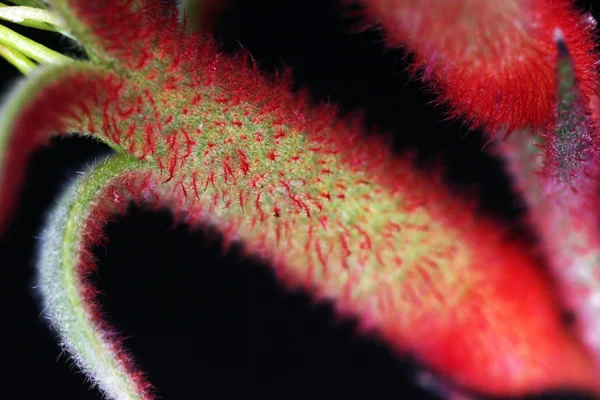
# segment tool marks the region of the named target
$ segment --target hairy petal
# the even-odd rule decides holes
[[[506,160],[518,189],[523,193],[530,208],[530,218],[538,233],[554,273],[559,279],[564,299],[576,316],[580,333],[600,364],[600,276],[597,271],[600,266],[600,233],[597,226],[600,221],[598,183],[600,172],[600,141],[592,115],[588,111],[588,100],[582,94],[580,86],[575,78],[573,61],[564,43],[558,41],[560,52],[557,65],[557,83],[558,101],[556,107],[556,129],[534,135],[530,131],[516,132],[498,145],[497,150]]]
[[[118,93],[120,89],[113,76],[105,73],[102,69],[85,64],[72,63],[67,65],[43,67],[34,70],[31,75],[21,81],[5,99],[0,111],[0,230],[4,229],[17,198],[17,194],[22,180],[28,158],[35,149],[47,142],[52,135],[70,132],[96,132],[97,114],[101,115],[106,105],[106,99],[109,93]],[[111,143],[111,139],[97,135],[106,142]]]
[[[157,37],[157,32],[149,29],[150,13],[164,11],[165,6],[156,1],[144,0],[122,0],[100,1],[74,0],[49,0],[52,8],[64,21],[62,26],[67,26],[69,31],[86,50],[106,63],[118,61],[130,67],[145,62],[151,57],[148,48],[152,46]]]
[[[313,219],[306,216],[302,207],[284,204],[289,193],[275,193],[244,204],[245,193],[238,196],[207,167],[197,178],[207,183],[194,202],[190,186],[177,179],[158,184],[160,172],[142,175],[144,179],[119,179],[119,185],[108,185],[101,191],[78,192],[84,200],[94,193],[92,215],[80,217],[75,206],[67,209],[75,222],[83,219],[88,222],[78,235],[87,242],[72,246],[63,237],[61,249],[85,249],[87,244],[95,242],[108,214],[119,210],[128,199],[168,205],[181,220],[189,224],[215,224],[229,241],[243,241],[248,253],[269,260],[282,281],[290,287],[303,287],[317,299],[333,299],[341,315],[359,316],[365,331],[377,333],[397,351],[411,353],[453,384],[485,393],[516,394],[566,387],[594,391],[597,383],[590,362],[575,338],[562,328],[557,305],[549,284],[539,272],[537,262],[519,245],[502,236],[497,226],[475,219],[466,204],[439,190],[436,200],[426,198],[434,185],[430,178],[409,168],[411,164],[395,163],[396,169],[403,168],[405,180],[414,189],[392,194],[382,186],[364,181],[360,187],[346,191],[347,198],[333,200]],[[118,342],[103,325],[93,305],[93,288],[80,280],[81,303],[92,304],[86,320],[95,322],[94,332],[104,338],[109,348],[117,348]],[[89,367],[85,349],[69,347],[83,363],[82,367],[96,379],[108,386],[112,381]],[[266,212],[271,201],[280,203],[279,216],[272,219]],[[82,178],[81,188],[100,184],[101,179]],[[342,184],[349,178],[363,179],[370,176],[346,171]],[[407,193],[420,192],[426,196],[419,203]],[[78,276],[89,270],[91,262],[84,262]],[[131,160],[124,166],[131,169],[140,162]],[[302,203],[303,190],[298,190],[296,199]],[[56,281],[55,277],[48,275],[47,286]],[[314,189],[318,183],[311,182],[306,190]],[[68,342],[68,332],[63,332],[64,341]],[[58,313],[51,318],[56,319],[66,313]],[[46,233],[43,238],[57,235]]]
[[[488,128],[492,133],[502,126],[511,131],[517,128],[545,129],[553,120],[555,95],[554,76],[556,61],[555,30],[561,30],[573,57],[575,73],[581,83],[583,96],[591,96],[598,83],[596,68],[597,58],[593,33],[596,23],[591,15],[582,15],[574,9],[570,0],[362,0],[372,21],[381,23],[391,44],[405,46],[414,53],[414,67],[423,70],[423,76],[439,94],[441,101],[448,104],[451,115],[466,120],[471,126]]]
[[[392,168],[404,169],[405,179],[416,192],[422,190],[425,197],[419,203],[405,187],[393,193],[384,186],[368,181],[373,175],[345,172],[330,180],[323,175],[322,186],[309,175],[295,174],[291,196],[283,184],[280,191],[238,189],[207,171],[196,176],[203,183],[197,204],[188,207],[182,221],[212,223],[223,232],[227,241],[242,241],[249,254],[263,258],[272,265],[281,281],[291,288],[302,287],[318,299],[333,300],[341,315],[358,316],[366,332],[374,332],[385,340],[396,352],[412,354],[445,379],[464,388],[494,395],[522,395],[532,392],[567,387],[596,391],[596,378],[590,360],[575,337],[562,326],[558,304],[550,284],[539,271],[540,266],[521,246],[502,236],[497,225],[475,220],[471,212],[459,209],[467,206],[437,188],[438,201],[447,202],[443,206],[426,198],[431,195],[429,178],[410,170],[410,165],[398,163]],[[345,190],[343,200],[334,196],[309,218],[301,205],[311,193],[324,193],[338,182],[344,186],[354,181],[364,182]],[[185,210],[193,191],[176,181],[169,188],[157,189],[159,198],[171,198],[174,209]]]
[[[85,277],[95,269],[91,248],[101,239],[104,222],[112,214],[123,211],[132,192],[140,194],[149,177],[146,171],[141,170],[136,160],[127,156],[114,156],[100,164],[69,186],[49,217],[42,235],[39,257],[39,277],[46,315],[60,335],[62,345],[71,355],[77,364],[107,397],[117,400],[142,400],[151,398],[148,384],[140,372],[135,370],[131,357],[122,349],[118,336],[100,317],[100,311],[95,298],[95,291]]]
[[[187,210],[181,218],[188,223],[214,223],[229,241],[241,240],[251,254],[264,258],[273,265],[282,281],[307,289],[318,298],[334,299],[342,313],[359,316],[367,328],[377,330],[397,351],[412,353],[443,376],[472,389],[492,394],[521,394],[531,391],[570,386],[592,390],[596,381],[589,361],[578,342],[560,325],[559,308],[548,283],[538,272],[539,265],[521,247],[502,238],[502,228],[476,219],[472,204],[455,199],[435,177],[417,171],[409,160],[398,160],[381,140],[364,138],[359,121],[338,121],[332,109],[307,106],[300,98],[292,96],[285,85],[264,80],[244,62],[219,55],[210,42],[202,39],[194,48],[200,49],[193,59],[172,50],[171,55],[153,61],[161,73],[150,74],[139,83],[141,92],[145,84],[152,96],[146,96],[142,107],[154,123],[148,130],[150,156],[162,173],[159,198],[168,200],[174,210]]]

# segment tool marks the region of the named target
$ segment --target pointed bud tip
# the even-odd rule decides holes
[[[555,28],[555,29],[553,33],[553,38],[557,46],[558,53],[558,57],[561,58],[565,57],[569,57],[569,51],[565,42],[565,39],[563,31],[559,28]]]

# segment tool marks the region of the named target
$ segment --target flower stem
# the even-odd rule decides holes
[[[0,24],[0,43],[19,51],[26,56],[34,60],[44,64],[60,64],[71,61],[71,59],[34,41]]]
[[[86,255],[91,244],[89,234],[86,230],[88,220],[93,216],[102,195],[113,184],[118,186],[119,176],[134,174],[140,167],[134,158],[126,155],[110,156],[106,161],[95,166],[68,188],[51,214],[42,237],[39,259],[40,277],[40,286],[45,304],[45,311],[52,321],[54,328],[60,332],[64,348],[71,352],[75,362],[93,378],[108,398],[119,400],[146,400],[151,397],[141,382],[141,377],[135,374],[120,348],[114,344],[114,335],[109,332],[94,319],[93,307],[86,302],[86,288],[85,279],[80,275],[86,266]]]
[[[35,68],[36,64],[20,52],[14,49],[0,44],[0,55],[21,72],[25,75],[27,75]]]
[[[25,26],[52,31],[56,30],[53,26],[61,27],[62,22],[56,14],[48,10],[23,6],[8,6],[0,2],[0,19],[6,20],[15,23]]]
[[[12,3],[21,6],[26,6],[38,8],[46,8],[43,3],[39,0],[10,0],[8,1]]]

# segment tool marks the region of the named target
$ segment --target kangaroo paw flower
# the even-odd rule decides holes
[[[40,263],[49,315],[77,362],[110,397],[117,399],[147,399],[152,395],[121,355],[118,342],[95,316],[92,292],[82,273],[90,264],[88,251],[110,211],[121,207],[126,199],[168,207],[183,222],[194,226],[212,224],[221,231],[227,243],[241,242],[249,255],[269,261],[284,286],[302,288],[318,299],[332,299],[341,315],[358,316],[365,330],[381,337],[395,352],[414,355],[439,376],[458,387],[490,395],[519,395],[558,388],[572,388],[599,393],[593,362],[578,339],[562,325],[557,299],[539,261],[502,227],[476,214],[473,203],[449,193],[439,176],[416,169],[410,159],[394,156],[383,139],[362,134],[361,121],[337,118],[332,108],[308,105],[305,97],[292,95],[285,80],[266,80],[244,58],[222,55],[210,39],[182,28],[176,11],[158,0],[88,2],[81,0],[51,0],[52,7],[72,36],[95,55],[94,61],[67,63],[33,72],[0,111],[2,213],[8,217],[28,154],[51,134],[74,130],[103,140],[119,154],[80,179],[57,206],[44,235]]]

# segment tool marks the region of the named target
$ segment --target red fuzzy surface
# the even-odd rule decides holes
[[[450,116],[460,118],[473,127],[484,127],[493,132],[503,127],[511,131],[517,128],[530,127],[534,130],[547,128],[553,121],[556,96],[555,73],[557,50],[555,39],[557,29],[563,32],[565,42],[574,60],[576,75],[582,86],[584,95],[589,97],[595,89],[597,82],[596,62],[598,58],[595,51],[594,34],[595,22],[590,15],[580,15],[568,0],[362,0],[372,21],[378,22],[383,26],[390,44],[404,46],[414,54],[414,67],[421,70],[424,79],[439,95],[439,100],[448,105]]]
[[[34,95],[12,124],[4,160],[0,168],[0,231],[6,228],[18,198],[29,157],[38,147],[48,142],[52,135],[62,134],[83,129],[93,132],[95,128],[91,117],[92,113],[101,112],[109,103],[107,97],[115,96],[119,88],[113,76],[89,72],[71,71],[59,76],[42,90]],[[122,347],[122,340],[104,320],[96,299],[97,290],[84,278],[95,268],[91,247],[104,241],[102,233],[108,217],[118,212],[123,212],[129,193],[139,193],[140,178],[132,174],[117,180],[109,193],[114,198],[118,185],[125,185],[129,190],[121,191],[124,201],[100,201],[97,207],[93,209],[85,225],[82,245],[79,252],[78,273],[80,278],[79,289],[87,308],[95,323],[130,376],[139,388],[139,392],[145,394],[145,399],[150,399],[151,386],[140,371],[136,369],[133,359]],[[110,135],[110,125],[104,125],[104,132]]]
[[[596,359],[600,361],[600,343],[598,339],[600,324],[597,296],[600,289],[599,276],[595,271],[598,251],[600,247],[600,235],[595,221],[599,221],[598,183],[600,160],[598,150],[600,143],[597,133],[597,95],[589,99],[581,97],[576,82],[566,84],[563,80],[557,110],[557,122],[554,130],[542,135],[532,137],[530,132],[517,132],[498,144],[497,152],[507,160],[507,165],[513,177],[516,190],[522,193],[530,205],[528,220],[529,225],[535,228],[540,237],[540,247],[546,256],[552,271],[558,282],[561,298],[566,307],[574,313],[578,333]],[[561,62],[564,72],[566,59]],[[567,82],[572,78],[568,73]]]
[[[99,301],[97,288],[91,283],[90,276],[98,272],[95,258],[92,251],[95,246],[108,244],[104,231],[107,223],[115,216],[125,213],[128,205],[131,201],[141,202],[141,194],[151,186],[152,175],[148,172],[132,171],[114,178],[97,196],[82,225],[82,232],[78,246],[79,250],[77,254],[78,258],[75,270],[79,295],[85,308],[87,316],[91,319],[95,331],[100,333],[104,341],[109,344],[113,354],[137,387],[138,392],[144,400],[150,400],[154,398],[153,393],[154,389],[136,363],[134,358],[124,344],[125,338],[121,336],[113,326],[106,321],[104,312]]]
[[[513,239],[501,236],[497,224],[480,221],[462,236],[475,251],[470,266],[458,277],[465,287],[465,294],[455,307],[434,301],[452,296],[443,285],[412,286],[410,276],[404,284],[379,284],[375,292],[367,296],[339,296],[334,300],[341,315],[359,315],[366,332],[382,337],[395,352],[412,354],[454,385],[481,393],[501,395],[520,395],[552,389],[571,388],[598,393],[597,375],[590,358],[574,335],[563,327],[558,310],[560,306],[549,281],[540,269],[540,263]],[[160,188],[158,176],[145,173],[130,173],[116,179],[99,194],[85,224],[77,273],[80,280],[79,287],[87,309],[97,327],[109,341],[125,367],[131,371],[147,399],[151,399],[151,387],[122,345],[123,341],[103,319],[102,311],[97,301],[97,291],[86,278],[97,269],[89,249],[94,245],[105,243],[103,228],[113,215],[125,212],[129,200],[157,207],[167,206],[184,220],[197,220],[206,214],[207,206],[202,204],[182,209],[183,200],[174,192]],[[317,281],[307,273],[287,273],[284,282],[293,286],[299,285],[310,292],[318,299],[328,297],[334,284],[326,280]],[[341,292],[350,294],[364,281],[359,276],[347,282]],[[397,308],[399,298],[412,298],[413,308]],[[275,268],[287,269],[285,264],[292,261],[283,257]],[[249,242],[247,251],[252,255],[254,243]]]
[[[458,278],[463,282],[465,294],[457,306],[445,306],[433,300],[452,296],[443,285],[427,285],[420,288],[412,286],[410,276],[404,284],[380,284],[375,292],[367,296],[339,296],[334,300],[341,315],[359,315],[366,332],[377,332],[396,352],[413,354],[434,371],[455,385],[486,394],[518,395],[558,388],[573,388],[593,392],[598,392],[597,375],[590,358],[574,335],[563,327],[558,310],[559,304],[548,279],[540,270],[539,260],[534,259],[513,239],[499,236],[499,229],[494,223],[480,222],[462,238],[475,250],[472,263]],[[117,213],[123,213],[128,201],[168,207],[185,220],[195,220],[206,214],[207,206],[200,203],[193,208],[179,209],[183,202],[175,192],[162,189],[156,175],[132,173],[114,180],[98,197],[85,225],[78,269],[79,287],[87,309],[97,327],[109,341],[125,367],[129,369],[148,399],[152,398],[150,385],[136,367],[132,357],[123,349],[122,340],[104,320],[101,308],[97,302],[97,291],[86,278],[97,269],[89,249],[94,245],[104,242],[103,229],[106,222]],[[307,273],[287,273],[285,282],[293,286],[299,285],[313,294],[318,299],[328,297],[334,284],[326,280],[317,281]],[[341,292],[350,294],[362,283],[361,276],[347,282]],[[413,308],[398,308],[398,298],[412,298]],[[275,268],[286,269],[285,263],[293,261],[283,257]],[[254,253],[251,241],[247,244],[249,253]]]
[[[214,216],[215,203],[226,202],[224,209],[239,207],[245,211],[228,220],[218,221],[226,240],[233,240],[240,228],[252,226],[256,233],[247,244],[249,252],[271,255],[276,271],[287,271],[289,282],[300,284],[319,298],[334,296],[341,312],[360,316],[367,327],[375,328],[396,351],[412,353],[437,372],[466,387],[489,394],[506,395],[566,387],[595,390],[597,385],[593,369],[581,346],[560,323],[559,305],[538,263],[524,249],[502,237],[502,228],[476,219],[471,205],[454,198],[438,180],[415,171],[407,160],[394,160],[384,143],[362,138],[355,125],[336,121],[332,110],[308,107],[302,99],[292,97],[286,85],[269,83],[241,60],[219,55],[214,44],[200,37],[184,37],[175,20],[162,19],[158,2],[144,1],[144,11],[133,11],[122,1],[95,2],[71,0],[78,17],[127,69],[139,73],[137,81],[125,83],[134,94],[121,95],[110,80],[103,79],[101,95],[89,96],[93,105],[106,108],[101,123],[86,128],[125,148],[141,160],[156,163],[164,189],[149,196],[185,215],[185,220],[193,222]],[[325,245],[342,249],[346,240],[355,246],[347,250],[368,260],[386,239],[353,232],[338,240],[317,241],[335,212],[318,219],[318,210],[327,208],[331,198],[347,199],[362,182],[341,182],[330,192],[310,197],[309,189],[341,167],[351,178],[362,172],[380,193],[403,198],[415,209],[425,206],[434,221],[457,233],[471,251],[458,277],[466,292],[458,303],[446,301],[457,294],[454,285],[435,284],[424,274],[439,267],[433,258],[424,257],[404,282],[382,283],[369,296],[353,295],[364,276],[359,270],[340,290],[336,272],[342,272],[343,264],[327,261]],[[540,70],[528,70],[540,85],[535,91],[524,83],[519,104],[527,105],[527,114],[515,106],[514,115],[534,116],[544,123],[545,106],[535,101],[538,91],[554,90],[553,78],[544,74],[545,57],[540,57]],[[267,159],[273,162],[283,156],[277,147],[289,136],[305,133],[307,144],[268,180],[261,174]],[[295,237],[308,237],[304,248],[318,256],[318,264],[298,268],[292,255]],[[87,97],[69,84],[52,90],[65,94],[61,107],[87,105]],[[269,130],[257,131],[236,142],[226,131],[249,123],[269,123]],[[204,145],[198,161],[211,163],[192,166],[194,140],[214,132],[223,133]],[[442,85],[441,72],[458,79],[456,62],[445,70],[431,69],[441,88],[449,93],[452,88]],[[121,193],[108,191],[101,204],[136,195],[141,190],[133,188]],[[317,178],[290,189],[292,183],[310,168],[318,169]],[[208,103],[213,107],[205,120],[191,118],[196,106]],[[257,146],[269,146],[266,159],[252,160],[246,155]],[[466,90],[479,95],[486,105],[490,95],[477,92],[490,83],[470,69],[482,87]],[[102,229],[91,224],[86,230],[86,245],[96,241]],[[260,196],[284,199],[267,211],[261,207]],[[207,188],[214,197],[213,205],[193,203]],[[402,226],[398,229],[421,234],[430,230],[426,222],[424,226]],[[32,103],[41,109],[59,102],[41,97]],[[92,219],[101,222],[112,207],[105,206]],[[555,46],[551,35],[542,47],[554,55]],[[505,120],[507,109],[498,106],[496,121]],[[79,271],[83,277],[93,266],[88,259]],[[91,305],[94,290],[83,284]],[[255,192],[237,183],[249,180]],[[151,82],[157,90],[152,93],[142,86]],[[583,57],[577,47],[569,46],[576,57]],[[574,14],[565,12],[559,19],[568,21]],[[298,163],[308,153],[313,163]],[[41,133],[38,121],[28,126]],[[195,91],[202,96],[177,97]],[[169,126],[176,118],[179,122],[175,131]],[[121,100],[133,101],[128,111]],[[449,46],[437,51],[445,57]],[[90,308],[100,322],[100,311]],[[308,225],[308,235],[298,233]],[[573,33],[564,27],[567,40]],[[412,300],[411,307],[397,307]],[[23,117],[17,126],[29,124]],[[505,98],[492,97],[502,105]],[[80,120],[84,127],[93,120]],[[491,56],[485,65],[495,65]],[[491,17],[484,21],[495,27]],[[514,70],[502,73],[510,78]],[[376,202],[378,193],[369,198]],[[176,101],[179,109],[171,109]]]
[[[45,144],[53,134],[62,134],[72,129],[74,125],[65,123],[65,118],[80,119],[82,115],[89,117],[92,106],[97,106],[106,90],[115,90],[114,86],[111,82],[111,78],[95,77],[81,74],[77,75],[67,74],[36,95],[20,113],[18,117],[9,128],[10,132],[8,136],[5,153],[0,166],[0,232],[5,229],[14,209],[23,180],[29,155],[40,146]]]
[[[383,329],[386,339],[393,343],[403,339],[420,359],[454,383],[484,393],[519,396],[552,388],[570,387],[593,391],[598,391],[597,374],[588,355],[574,334],[565,331],[557,313],[559,304],[546,278],[537,269],[536,263],[515,243],[498,243],[493,252],[484,238],[473,238],[473,246],[479,246],[486,251],[476,252],[471,271],[484,271],[482,281],[470,282],[469,277],[464,277],[465,285],[476,285],[476,289],[466,295],[459,308],[443,318],[436,312],[426,312],[410,326],[393,323],[395,315],[391,314]],[[484,235],[486,228],[482,228],[474,235]]]

